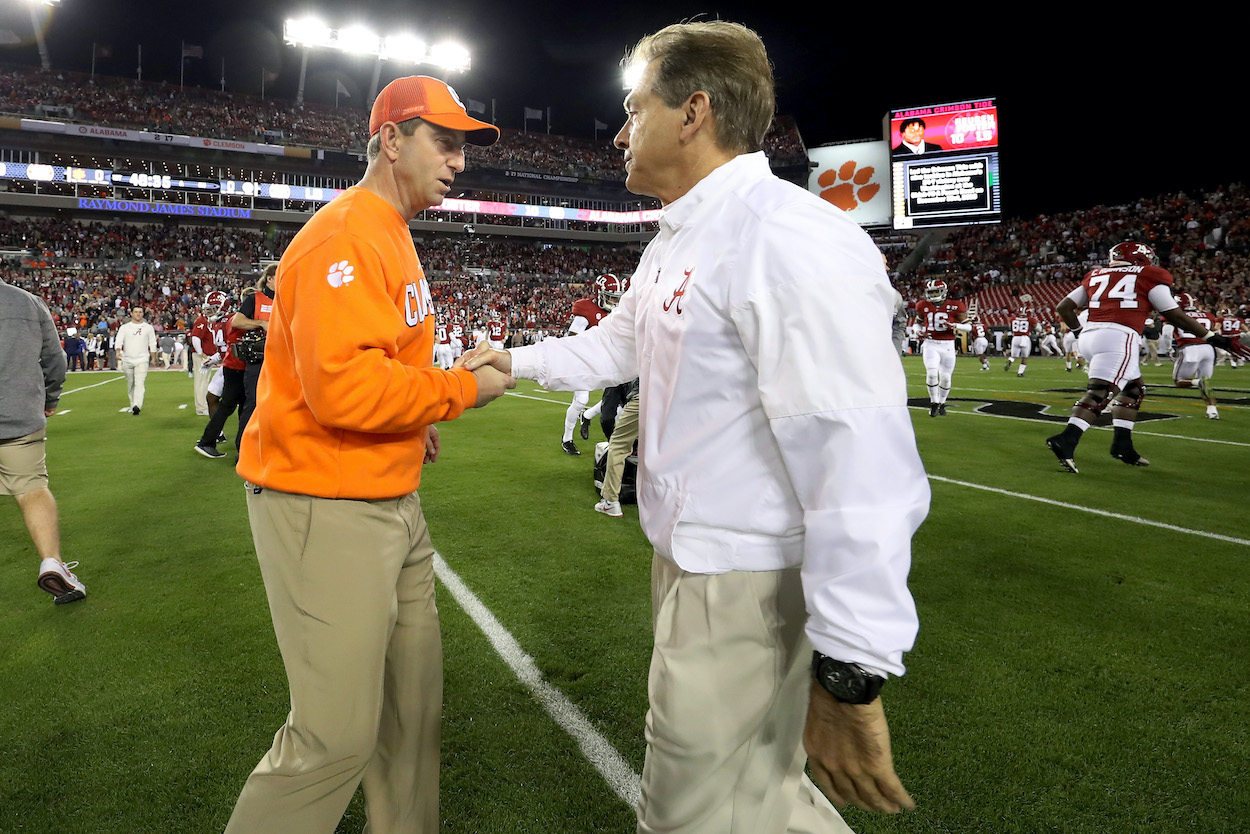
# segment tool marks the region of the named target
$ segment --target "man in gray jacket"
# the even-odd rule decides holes
[[[85,599],[85,586],[71,571],[78,563],[64,563],[61,557],[58,513],[55,500],[48,487],[45,450],[47,417],[55,413],[66,376],[67,364],[51,314],[42,300],[0,279],[0,390],[5,393],[0,399],[0,494],[14,495],[41,561],[37,585],[52,595],[58,605]]]

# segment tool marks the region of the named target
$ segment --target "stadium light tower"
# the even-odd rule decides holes
[[[30,10],[30,14],[42,67],[45,72],[51,69],[49,56],[46,43],[43,36],[43,25],[50,16],[51,8],[60,5],[61,0],[26,0]],[[39,19],[42,14],[43,20]]]
[[[430,47],[420,38],[406,34],[396,34],[382,38],[366,27],[357,25],[340,30],[333,30],[316,18],[287,19],[284,24],[284,39],[290,45],[304,48],[296,103],[303,104],[308,56],[312,48],[329,48],[350,54],[375,56],[375,62],[369,101],[376,97],[382,62],[388,60],[431,65],[450,73],[467,71],[471,65],[471,57],[467,49],[456,44],[442,43]]]

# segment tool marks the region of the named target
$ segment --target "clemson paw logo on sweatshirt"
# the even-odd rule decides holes
[[[328,283],[333,287],[337,288],[350,283],[354,278],[354,268],[347,260],[343,260],[331,265],[327,277]]]

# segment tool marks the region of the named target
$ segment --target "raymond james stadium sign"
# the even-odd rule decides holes
[[[250,209],[215,206],[161,203],[93,198],[78,198],[78,208],[88,210],[202,217],[250,219],[253,214]]]

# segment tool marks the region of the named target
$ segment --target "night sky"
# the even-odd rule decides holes
[[[429,39],[456,38],[472,51],[473,69],[449,79],[463,97],[494,104],[499,126],[521,128],[523,107],[552,108],[552,132],[592,138],[594,119],[610,125],[599,137],[607,143],[622,121],[619,58],[641,36],[670,23],[697,16],[741,21],[761,33],[776,67],[780,113],[793,115],[808,147],[847,140],[880,138],[886,110],[995,96],[999,106],[1004,211],[1009,217],[1072,210],[1183,189],[1196,190],[1246,179],[1245,152],[1238,152],[1247,96],[1235,58],[1240,49],[1215,21],[1155,18],[1083,11],[1079,17],[1058,6],[963,7],[945,14],[941,3],[921,3],[912,14],[894,11],[895,4],[829,4],[819,12],[798,12],[812,3],[715,2],[612,3],[475,0],[417,3],[398,0],[198,2],[191,0],[63,0],[46,31],[52,68],[89,71],[93,42],[111,47],[112,57],[98,60],[97,73],[135,77],[138,43],[143,45],[143,78],[179,83],[180,42],[204,46],[204,60],[186,60],[186,83],[217,88],[224,58],[227,91],[259,93],[262,71],[271,72],[266,93],[294,98],[302,53],[282,43],[282,19],[316,11],[332,29],[362,22],[384,32],[411,31]],[[306,97],[332,103],[338,81],[353,94],[340,103],[363,106],[373,72],[373,61],[318,51],[310,57]],[[0,47],[0,62],[38,65],[29,14],[19,0],[0,0],[0,42],[19,40]],[[380,80],[427,70],[386,63]]]

